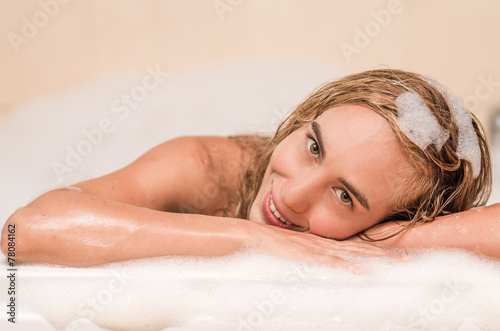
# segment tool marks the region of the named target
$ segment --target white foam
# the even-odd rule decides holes
[[[426,77],[423,77],[426,81],[437,89],[445,98],[451,110],[455,123],[459,127],[458,138],[457,155],[462,159],[469,161],[472,165],[474,178],[478,178],[481,167],[481,151],[479,146],[478,139],[472,124],[471,114],[462,101],[462,100],[452,93],[448,88],[433,80]]]
[[[419,94],[414,92],[405,92],[397,97],[396,102],[398,117],[398,122],[401,129],[409,139],[423,150],[424,150],[431,144],[433,144],[439,152],[449,136],[449,132],[440,126],[437,119]]]
[[[73,326],[91,322],[101,328],[125,330],[161,330],[168,327],[223,323],[230,330],[278,330],[300,325],[299,330],[383,330],[406,327],[398,330],[458,330],[464,325],[473,325],[482,330],[488,330],[500,324],[500,266],[498,262],[487,261],[463,252],[430,252],[412,253],[413,262],[396,262],[383,258],[362,258],[367,271],[354,274],[343,269],[307,264],[246,252],[227,257],[208,259],[162,258],[140,260],[97,268],[80,269],[43,266],[19,266],[19,281],[19,302],[23,302],[23,310],[36,312],[48,320],[55,328],[71,330]]]

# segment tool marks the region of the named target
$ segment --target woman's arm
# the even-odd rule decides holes
[[[345,267],[354,266],[344,257],[363,256],[383,256],[400,257],[392,252],[366,243],[339,242],[310,234],[297,232],[260,224],[241,219],[202,215],[164,212],[113,201],[72,190],[58,189],[47,193],[35,200],[31,204],[12,215],[6,223],[2,240],[2,251],[7,255],[8,245],[6,228],[10,225],[16,225],[16,262],[46,263],[80,267],[91,266],[133,259],[164,256],[220,256],[248,248],[252,248],[259,252],[305,261],[316,262]]]
[[[5,228],[11,224],[16,226],[16,261],[23,262],[47,263],[71,266],[90,266],[132,259],[172,255],[214,256],[227,254],[243,248],[248,240],[246,236],[248,232],[244,223],[232,224],[234,219],[191,214],[164,212],[97,197],[86,193],[63,189],[59,189],[46,193],[12,215],[6,223]],[[8,242],[4,228],[2,250],[6,255]]]
[[[259,251],[288,258],[347,266],[351,264],[339,256],[378,255],[397,256],[391,252],[366,243],[338,242],[309,234],[296,232],[239,219],[206,215],[218,215],[226,206],[229,194],[233,194],[240,174],[234,165],[245,161],[245,156],[239,148],[225,138],[209,137],[200,138],[190,137],[173,140],[154,148],[130,165],[111,174],[75,185],[81,191],[73,189],[60,189],[47,192],[13,214],[5,224],[2,235],[2,251],[6,255],[9,247],[8,227],[14,225],[16,229],[16,262],[48,263],[71,266],[89,266],[140,258],[177,255],[202,256],[216,256],[231,253],[251,246]]]
[[[225,226],[228,220],[222,220],[217,224],[205,221],[207,216],[175,213],[184,209],[192,213],[214,215],[225,206],[224,202],[231,183],[237,182],[238,175],[228,164],[244,162],[241,157],[239,147],[224,137],[184,137],[169,141],[154,148],[126,167],[110,174],[75,185],[80,191],[63,189],[47,192],[13,214],[5,224],[2,236],[2,251],[6,254],[8,247],[8,227],[16,226],[16,261],[37,262],[84,266],[142,257],[183,254],[204,255],[218,255],[225,252],[237,250],[243,241],[241,227],[237,229]],[[218,245],[207,245],[208,240],[217,240]],[[202,245],[205,249],[194,253]],[[199,233],[208,234],[201,239]],[[224,176],[227,183],[220,183]]]
[[[438,217],[432,222],[420,224],[394,237],[381,241],[374,242],[375,245],[383,246],[387,246],[398,249],[429,248],[456,248],[465,250],[495,258],[500,259],[500,202],[491,206],[474,208],[470,210],[445,216]],[[383,223],[364,232],[373,239],[382,238],[400,229],[400,224],[404,224],[404,222],[391,222],[387,223]]]

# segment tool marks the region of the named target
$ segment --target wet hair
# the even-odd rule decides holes
[[[400,70],[381,69],[363,72],[347,76],[341,79],[322,85],[285,118],[271,138],[259,140],[254,156],[246,170],[240,192],[241,199],[237,212],[237,217],[248,218],[250,209],[259,189],[272,154],[277,145],[294,131],[311,122],[327,110],[337,106],[348,104],[364,106],[374,111],[386,119],[403,149],[406,153],[412,167],[408,172],[404,183],[398,190],[396,199],[389,208],[389,213],[383,221],[398,220],[403,222],[400,230],[384,238],[373,238],[360,234],[364,240],[381,240],[389,238],[419,223],[434,221],[435,217],[467,210],[485,204],[491,192],[491,164],[489,152],[483,128],[475,116],[471,112],[472,126],[477,136],[481,155],[481,167],[478,175],[474,177],[474,170],[470,162],[457,156],[457,148],[459,141],[458,128],[445,96],[432,84],[428,80],[417,74]],[[398,124],[397,97],[406,92],[417,93],[435,116],[440,126],[449,132],[449,137],[438,151],[433,143],[423,149],[418,146],[405,135]]]

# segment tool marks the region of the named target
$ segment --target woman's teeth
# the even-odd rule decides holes
[[[292,223],[283,218],[277,210],[274,204],[272,197],[272,195],[270,195],[270,208],[276,218],[278,219],[283,223],[287,225],[293,225]]]

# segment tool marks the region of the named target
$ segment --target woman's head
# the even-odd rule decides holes
[[[407,226],[433,220],[436,216],[465,210],[485,203],[489,195],[491,184],[491,171],[489,154],[482,128],[476,118],[472,114],[472,128],[477,137],[481,154],[480,169],[475,169],[469,161],[460,158],[457,149],[459,142],[459,126],[450,108],[449,101],[442,89],[417,74],[396,70],[375,70],[352,75],[324,85],[297,107],[278,128],[276,133],[257,155],[247,190],[243,197],[241,217],[255,217],[263,204],[270,180],[274,183],[273,190],[278,190],[277,185],[283,185],[284,196],[280,196],[282,206],[292,189],[284,189],[289,185],[310,184],[316,194],[321,180],[330,180],[327,176],[315,178],[314,165],[305,164],[295,173],[284,168],[280,164],[293,150],[294,139],[304,134],[316,133],[313,127],[320,123],[332,150],[325,150],[325,157],[333,156],[325,166],[331,169],[331,178],[343,179],[347,166],[342,169],[338,168],[340,163],[350,162],[349,169],[358,164],[357,172],[349,172],[350,178],[371,195],[371,200],[378,199],[374,189],[377,185],[386,199],[379,199],[380,208],[370,212],[371,218],[364,220],[363,226],[352,226],[354,233],[344,232],[325,235],[340,240],[384,220],[408,220]],[[433,143],[423,149],[405,134],[398,117],[397,98],[407,92],[417,94],[432,113],[441,127],[449,133],[448,138],[439,149]],[[343,184],[333,185],[330,190],[339,198],[359,204],[356,194]],[[331,214],[332,222],[356,223],[356,217],[341,220],[334,210]],[[340,151],[336,143],[343,140],[335,132],[341,132],[347,139],[341,144],[348,148],[344,151]],[[313,152],[319,145],[315,135],[313,141],[305,141]],[[299,223],[300,215],[293,212],[295,223]],[[371,176],[363,178],[363,166]],[[364,153],[365,158],[359,158],[359,153]],[[289,162],[297,163],[293,156]],[[343,152],[343,159],[338,155]]]

